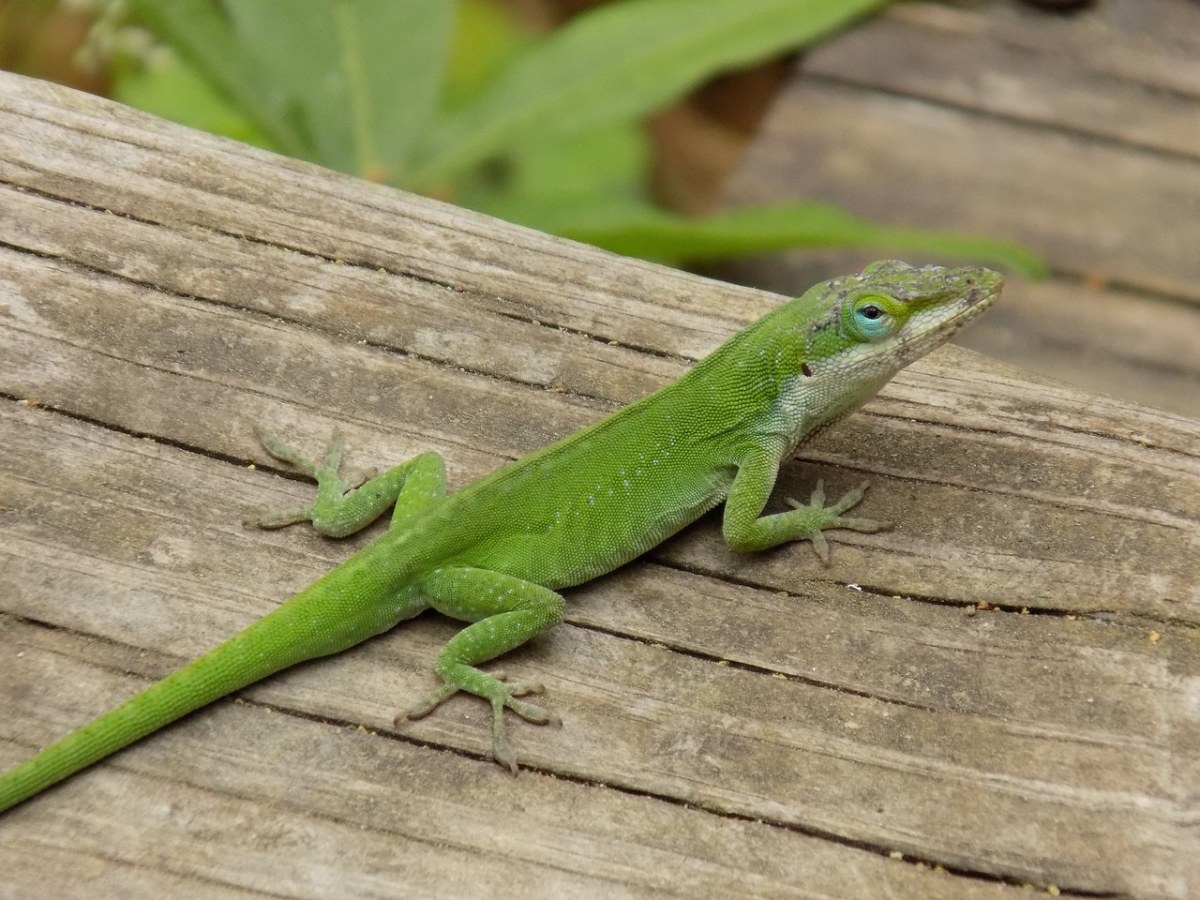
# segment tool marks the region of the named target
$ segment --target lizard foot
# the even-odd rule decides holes
[[[542,725],[547,724],[561,725],[561,719],[540,706],[515,699],[524,696],[543,693],[544,686],[536,682],[506,682],[504,672],[499,671],[485,677],[496,686],[477,693],[484,699],[489,701],[492,707],[493,723],[493,759],[516,775],[518,771],[516,759],[507,739],[503,711],[508,708],[529,723]],[[405,719],[412,720],[423,718],[456,693],[467,688],[447,682],[438,687],[423,699],[395,718],[394,723],[398,728]]]
[[[340,470],[344,447],[343,438],[335,428],[322,461],[315,462],[284,442],[256,428],[256,434],[263,447],[272,457],[288,464],[317,482],[317,496],[313,503],[303,508],[267,514],[243,520],[244,526],[266,529],[277,529],[301,522],[311,522],[319,532],[332,536],[341,536],[356,531],[361,525],[357,520],[343,521],[339,513],[349,495],[374,477],[375,470],[366,470],[342,476]],[[369,521],[370,515],[362,521]]]
[[[860,503],[869,485],[868,481],[846,493],[834,504],[826,507],[823,481],[819,479],[807,505],[790,498],[785,501],[796,510],[805,513],[811,522],[811,530],[801,536],[810,540],[817,554],[827,566],[830,562],[828,543],[823,533],[824,530],[838,528],[870,533],[886,530],[889,525],[871,519],[848,517],[841,515]]]

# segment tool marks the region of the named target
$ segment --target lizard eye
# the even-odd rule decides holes
[[[883,339],[895,331],[895,319],[891,311],[889,302],[885,298],[876,296],[869,296],[861,299],[853,305],[853,324],[863,340],[873,341]]]

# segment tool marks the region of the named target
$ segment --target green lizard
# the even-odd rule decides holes
[[[263,439],[269,453],[309,473],[318,483],[317,498],[309,508],[256,522],[266,528],[308,520],[325,535],[342,536],[356,532],[394,504],[391,527],[377,540],[232,638],[0,776],[0,812],[199,708],[301,661],[344,650],[430,608],[470,623],[443,647],[434,665],[442,685],[404,715],[417,719],[460,690],[491,703],[494,759],[516,773],[515,757],[505,737],[505,708],[534,724],[555,720],[546,710],[517,698],[540,691],[539,685],[507,682],[476,667],[515,648],[563,620],[565,600],[557,591],[590,580],[631,561],[724,501],[723,536],[732,550],[756,551],[807,538],[827,563],[826,529],[878,530],[874,521],[843,516],[861,500],[866,484],[826,507],[820,482],[808,504],[762,516],[780,466],[802,441],[862,404],[903,367],[926,353],[987,308],[1002,289],[1001,276],[984,268],[919,268],[885,260],[857,274],[821,283],[736,334],[678,381],[592,425],[453,493],[446,493],[444,461],[434,453],[423,454],[355,488],[338,476],[341,448],[336,436],[322,465],[313,465],[279,442]]]

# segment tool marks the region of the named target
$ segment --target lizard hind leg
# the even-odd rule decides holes
[[[396,719],[397,726],[404,718],[415,719],[426,715],[450,697],[461,691],[476,695],[489,703],[492,709],[493,758],[516,775],[517,763],[506,736],[504,713],[506,708],[532,724],[559,724],[559,719],[542,708],[516,698],[543,691],[541,684],[506,681],[502,673],[489,673],[477,668],[478,664],[502,655],[562,621],[565,603],[560,594],[534,583],[486,569],[457,567],[438,569],[422,579],[419,587],[432,607],[445,614],[471,623],[450,640],[440,652],[434,669],[444,683]]]

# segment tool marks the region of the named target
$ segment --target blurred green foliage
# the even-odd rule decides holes
[[[970,258],[1038,276],[1044,266],[1034,254],[1010,242],[874,225],[823,204],[798,203],[745,209],[707,218],[691,219],[656,206],[646,192],[650,153],[641,121],[714,75],[803,48],[887,4],[885,0],[624,0],[595,8],[548,34],[530,34],[493,0],[125,0],[138,21],[174,52],[116,60],[114,97],[158,115],[382,182],[436,196],[519,223],[629,254],[675,263],[806,246],[856,247]]]

